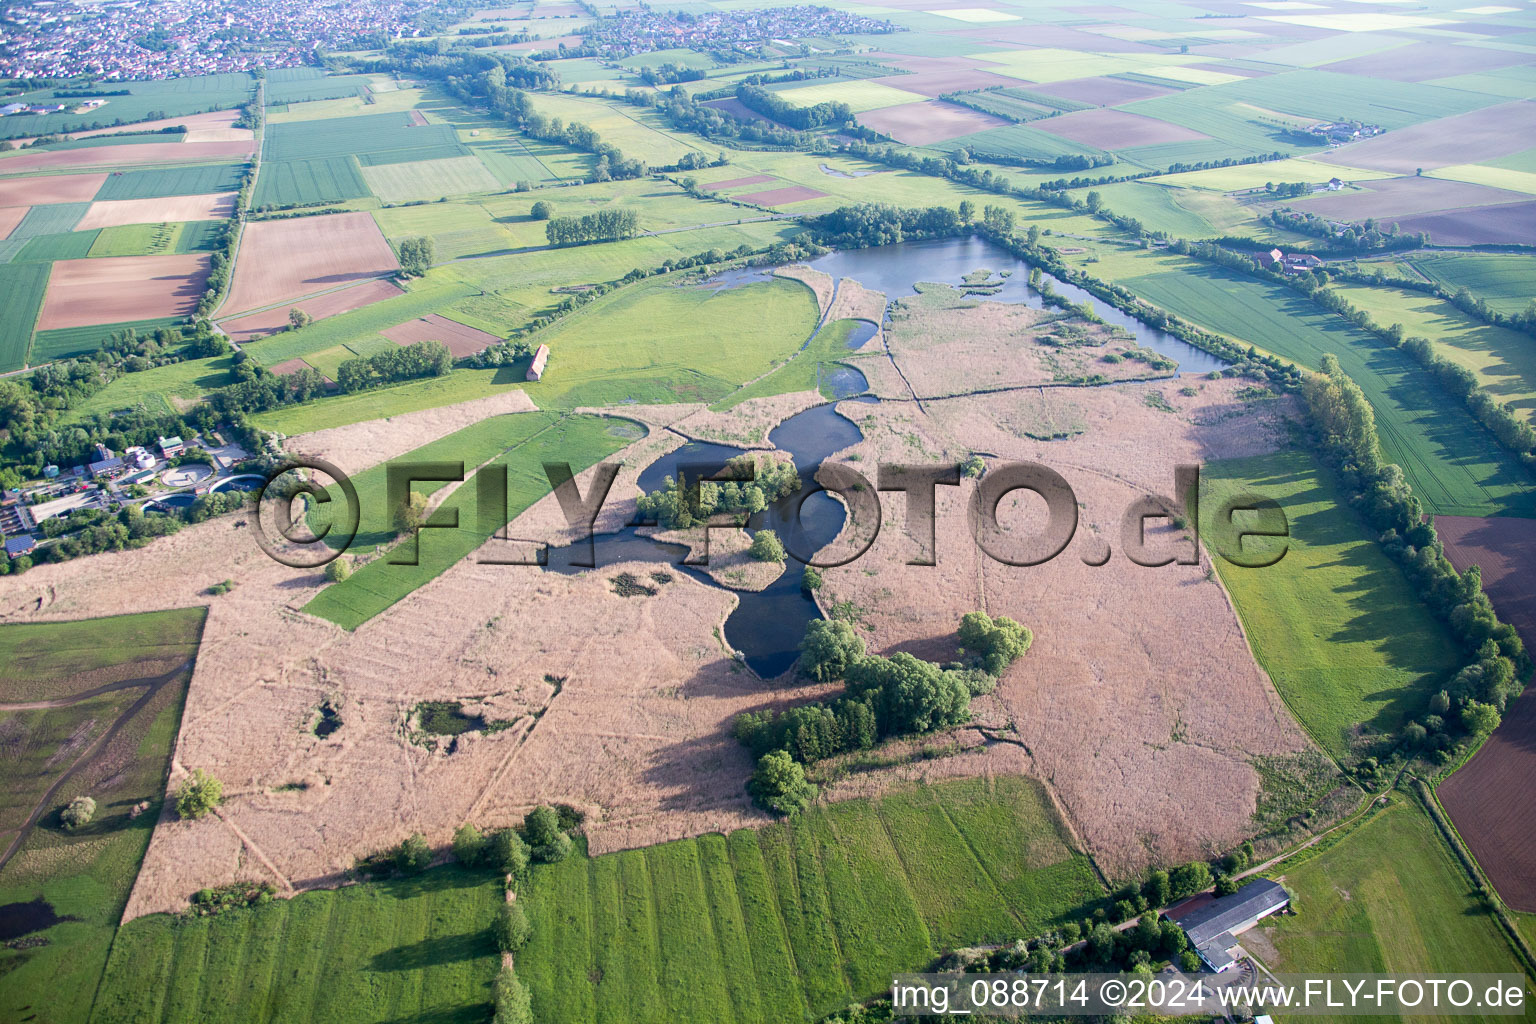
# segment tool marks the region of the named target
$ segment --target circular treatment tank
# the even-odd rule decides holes
[[[215,484],[210,488],[210,492],[216,492],[226,490],[253,491],[259,488],[264,482],[265,478],[258,474],[245,474],[228,478]]]

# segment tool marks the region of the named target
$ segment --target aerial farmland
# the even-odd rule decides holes
[[[18,0],[0,30],[0,1021],[874,1024],[910,1020],[911,974],[979,996],[1019,976],[1213,987],[1348,974],[1495,979],[1502,1006],[1382,1004],[1371,1013],[1452,1021],[1510,1017],[1536,997],[1531,573],[1536,568],[1536,17],[1529,5],[1352,2],[895,5],[505,3],[173,4],[137,12],[75,0]],[[1189,1006],[1093,1011],[1152,1023]],[[1268,990],[1253,1011],[1302,1019]]]

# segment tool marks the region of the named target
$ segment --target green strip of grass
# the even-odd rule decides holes
[[[1424,713],[1428,697],[1460,666],[1456,643],[1414,594],[1398,566],[1389,561],[1315,461],[1305,453],[1289,452],[1209,463],[1204,467],[1201,513],[1208,540],[1220,503],[1242,493],[1278,500],[1290,523],[1285,557],[1269,568],[1241,568],[1220,557],[1214,559],[1257,657],[1296,718],[1318,744],[1338,758],[1350,758],[1358,735],[1396,731],[1408,719]],[[1252,538],[1244,541],[1246,554],[1274,552],[1279,540]]]

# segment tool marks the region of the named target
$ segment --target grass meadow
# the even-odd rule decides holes
[[[1334,846],[1285,872],[1284,883],[1295,895],[1296,915],[1271,918],[1260,929],[1276,953],[1266,961],[1273,971],[1308,972],[1346,970],[1365,973],[1430,974],[1437,972],[1524,973],[1491,913],[1476,893],[1426,812],[1406,798],[1395,794],[1388,806]],[[1414,1020],[1499,1021],[1510,1017],[1458,1015],[1443,1017],[1418,1016]]]
[[[1530,515],[1536,512],[1531,477],[1460,404],[1449,399],[1408,356],[1282,286],[1173,255],[1148,256],[1123,252],[1105,253],[1090,269],[1115,281],[1170,312],[1313,370],[1324,354],[1332,352],[1372,402],[1386,457],[1401,466],[1427,510],[1437,514],[1481,515],[1499,514]]]
[[[1536,257],[1526,255],[1438,253],[1416,253],[1408,258],[1410,264],[1427,278],[1452,289],[1465,287],[1476,296],[1484,299],[1495,310],[1505,313],[1521,313],[1531,304],[1531,281],[1536,279]]]
[[[506,469],[509,491],[506,520],[482,521],[477,508],[477,484],[462,485],[443,501],[435,516],[457,513],[457,527],[422,530],[416,540],[408,540],[385,557],[363,565],[346,580],[323,589],[303,610],[353,630],[468,556],[495,532],[550,491],[542,466],[545,461],[565,461],[578,473],[625,446],[627,441],[611,432],[614,418],[589,415],[566,416],[540,412],[500,418],[508,432],[501,440],[502,453],[491,462]],[[410,551],[415,545],[418,565],[400,565],[389,560]]]
[[[80,327],[62,328],[37,332],[32,343],[30,362],[38,364],[55,359],[88,354],[97,350],[111,334],[131,328],[141,335],[151,333],[159,328],[185,324],[185,318],[171,317]]]
[[[489,929],[503,888],[493,875],[446,866],[412,878],[309,893],[217,917],[184,920],[161,914],[139,918],[121,928],[90,1020],[110,1024],[123,1021],[210,1022],[327,1021],[335,1024],[413,1021],[435,1024],[478,1024],[490,1018],[491,985],[500,962]]]
[[[719,410],[728,410],[751,398],[803,391],[821,390],[824,395],[823,380],[826,375],[840,367],[850,365],[839,360],[850,355],[847,343],[851,333],[860,325],[860,321],[844,319],[826,323],[807,345],[769,373],[735,391],[713,407]]]
[[[822,805],[788,822],[589,858],[578,854],[559,864],[536,868],[532,890],[523,897],[535,936],[518,958],[518,972],[533,991],[536,1020],[554,1024],[592,1021],[720,1024],[811,1019],[880,993],[896,971],[920,969],[945,949],[974,942],[1011,940],[1076,916],[1103,893],[1085,857],[1071,850],[1037,782],[1006,776],[916,787],[884,796]]]
[[[0,724],[7,736],[7,784],[0,816],[0,842],[7,847],[47,791],[87,745],[119,722],[117,733],[72,775],[12,858],[0,870],[0,904],[46,900],[62,920],[39,933],[44,945],[0,947],[0,1020],[43,1020],[56,1024],[87,1021],[124,907],[158,815],[191,667],[190,659],[181,673],[159,689],[127,688],[56,709],[0,712]],[[159,667],[196,654],[206,609],[195,608],[70,622],[0,625],[0,662],[8,666],[0,692],[6,702],[64,698],[107,682],[141,676],[134,663],[153,658]],[[91,795],[99,807],[92,823],[71,833],[59,826],[58,808],[77,795]],[[129,808],[147,799],[149,811],[130,819]]]
[[[260,168],[253,200],[255,207],[278,206],[365,198],[371,194],[355,160],[345,156],[317,159],[265,160]]]
[[[49,262],[84,258],[90,255],[91,251],[99,236],[99,229],[39,235],[31,238],[15,257],[14,262]]]
[[[0,264],[0,307],[6,311],[0,319],[0,373],[20,369],[26,364],[33,331],[42,302],[50,270],[48,264]]]
[[[1288,452],[1205,464],[1201,510],[1207,547],[1218,538],[1211,528],[1224,500],[1252,493],[1278,501],[1289,521],[1289,540],[1245,539],[1244,553],[1274,552],[1282,543],[1287,550],[1280,562],[1264,568],[1242,568],[1216,555],[1214,561],[1246,631],[1252,649],[1294,715],[1315,741],[1338,759],[1351,759],[1358,734],[1395,731],[1406,719],[1422,715],[1427,701],[1461,665],[1457,644],[1411,590],[1400,569],[1385,556],[1374,539],[1312,457],[1304,452]]]
[[[241,163],[154,168],[110,174],[96,196],[96,201],[168,198],[172,196],[227,192],[239,190],[245,168]]]
[[[233,383],[233,354],[205,359],[190,360],[138,372],[120,375],[106,387],[83,401],[68,412],[62,422],[67,424],[98,414],[141,407],[156,414],[173,413],[177,402],[189,402],[214,389]]]

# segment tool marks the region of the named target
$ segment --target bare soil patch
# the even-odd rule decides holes
[[[713,191],[766,183],[778,180],[775,176],[766,174],[757,174],[748,176],[734,178],[702,185],[703,189]]]
[[[240,117],[240,110],[225,110],[208,112],[161,120],[133,123],[106,129],[85,131],[73,134],[72,138],[91,138],[129,132],[154,131],[174,127],[183,127],[189,131],[224,129],[230,129]]]
[[[926,145],[1009,124],[1006,120],[961,106],[937,100],[927,100],[867,111],[857,116],[860,123],[908,145]]]
[[[309,367],[308,363],[303,358],[294,358],[274,365],[268,368],[272,373],[279,376],[291,375]]]
[[[1463,838],[1503,899],[1517,910],[1536,913],[1536,851],[1529,839],[1536,830],[1536,795],[1530,781],[1536,777],[1536,689],[1529,690],[1509,705],[1502,723],[1475,756],[1438,787],[1438,794]]]
[[[234,214],[236,193],[214,193],[158,199],[114,200],[93,203],[75,229],[80,231],[121,225],[227,219]]]
[[[1536,234],[1536,200],[1506,205],[1486,206],[1427,214],[1399,219],[1403,231],[1428,233],[1437,245],[1507,244],[1512,245],[1526,245]]]
[[[1339,148],[1326,156],[1329,161],[1351,166],[1413,174],[1416,168],[1436,168],[1458,164],[1478,162],[1504,156],[1528,147],[1528,142],[1536,132],[1536,102],[1518,101],[1498,105],[1389,132],[1383,135]]]
[[[532,411],[537,408],[523,390],[513,389],[499,394],[452,405],[403,414],[381,420],[362,422],[289,437],[284,443],[285,450],[292,454],[313,456],[327,459],[349,474],[355,474],[369,467],[404,454],[430,442],[495,415]]]
[[[1531,62],[1532,55],[1528,54],[1440,42],[1431,43],[1425,42],[1352,58],[1321,66],[1318,70],[1407,82],[1416,82],[1502,68]]]
[[[1433,212],[1453,211],[1459,216],[1468,208],[1530,200],[1518,193],[1482,185],[1426,177],[1408,176],[1361,182],[1359,188],[1322,195],[1294,204],[1294,208],[1336,219],[1361,220],[1371,217],[1392,219]]]
[[[477,353],[492,345],[500,343],[503,339],[490,333],[458,323],[439,314],[431,314],[425,317],[403,323],[379,332],[384,336],[403,346],[426,340],[438,341],[445,345],[455,358],[463,358]]]
[[[289,327],[289,308],[299,308],[317,321],[403,294],[402,290],[391,282],[383,280],[371,280],[364,283],[295,303],[294,307],[282,306],[262,312],[220,321],[220,326],[234,341],[241,342],[282,332]]]
[[[110,166],[131,166],[162,163],[186,163],[249,158],[254,151],[254,141],[226,141],[193,143],[179,142],[97,146],[78,149],[23,154],[0,161],[0,173],[24,173],[65,169]]]
[[[1067,139],[1103,149],[1114,149],[1208,139],[1204,134],[1182,126],[1132,113],[1106,108],[1071,113],[1043,120],[1037,125],[1041,130]]]
[[[785,563],[756,561],[750,554],[751,536],[744,530],[729,530],[715,529],[709,531],[707,552],[708,564],[698,567],[723,588],[744,591],[761,591],[780,577],[785,569]],[[703,531],[698,529],[668,531],[647,527],[637,531],[666,543],[683,544],[690,548],[689,558],[702,558],[705,554]],[[668,574],[677,576],[676,570],[667,569]]]
[[[791,186],[759,192],[738,195],[734,198],[756,205],[774,207],[821,198],[825,198],[827,194],[805,186]]]
[[[245,229],[230,291],[222,308],[230,312],[240,312],[399,269],[396,256],[369,213],[355,212],[250,223]]]
[[[54,263],[37,327],[41,330],[113,323],[192,314],[201,295],[209,272],[209,257],[205,254],[188,254],[67,260]]]
[[[721,99],[705,101],[702,105],[713,107],[741,120],[752,121],[758,121],[769,124],[778,124],[774,120],[748,107],[733,96]]]
[[[1126,80],[1103,77],[1091,77],[1034,86],[1035,91],[1069,100],[1106,106],[1113,106],[1169,94],[1175,91],[1172,87],[1164,87]]]
[[[0,178],[0,207],[31,206],[58,203],[91,202],[107,178],[105,173],[70,175],[54,175],[31,178]],[[0,171],[7,165],[0,161]]]
[[[26,215],[30,208],[26,206],[16,206],[14,207],[0,207],[0,240],[4,240]]]
[[[184,143],[199,143],[249,141],[254,141],[254,132],[250,129],[228,128],[203,128],[189,130],[183,139]]]

